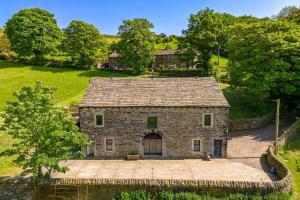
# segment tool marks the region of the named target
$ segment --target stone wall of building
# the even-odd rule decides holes
[[[17,177],[0,177],[0,199],[3,200],[30,200],[32,196],[32,191],[33,187],[32,185],[31,178]]]
[[[258,128],[263,127],[271,122],[274,118],[274,113],[270,113],[261,117],[255,118],[248,118],[234,119],[230,119],[229,122],[229,129],[230,131],[241,130],[247,130],[254,129]]]
[[[214,139],[222,140],[222,157],[226,157],[227,153],[227,141],[228,119],[229,108],[198,108],[194,107],[189,108],[163,107],[130,107],[126,108],[80,108],[80,125],[82,132],[86,133],[95,143],[95,156],[111,158],[123,158],[129,153],[136,150],[140,155],[144,155],[143,144],[143,137],[150,133],[156,133],[162,136],[162,158],[189,158],[206,156],[208,152],[213,154],[213,143]],[[203,113],[213,113],[213,127],[203,127],[202,121]],[[104,117],[104,127],[95,127],[94,116],[97,113],[103,113]],[[104,143],[106,138],[113,138],[115,147],[113,152],[106,152]],[[147,126],[147,118],[153,116],[158,117],[157,128],[151,130]],[[200,139],[202,144],[200,153],[193,152],[192,147],[192,139]]]

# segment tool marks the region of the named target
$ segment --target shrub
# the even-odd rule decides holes
[[[116,200],[151,200],[151,197],[149,193],[147,192],[138,190],[138,191],[123,192],[118,196],[117,196]]]
[[[200,195],[196,193],[186,192],[179,192],[175,193],[171,191],[162,191],[155,195],[151,196],[150,193],[143,191],[133,191],[129,192],[123,192],[115,199],[118,200],[171,200],[289,200],[290,198],[290,194],[286,193],[277,193],[266,195],[243,194],[231,194],[222,196],[218,196]]]

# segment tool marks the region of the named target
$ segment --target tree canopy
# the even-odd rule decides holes
[[[15,144],[13,144],[12,148],[1,153],[1,155],[9,156],[16,155],[15,163],[22,167],[24,171],[23,174],[32,174],[36,179],[44,176],[49,176],[53,172],[65,172],[68,168],[58,164],[62,161],[83,156],[82,152],[77,150],[81,146],[88,145],[88,141],[85,135],[79,132],[79,129],[76,125],[74,120],[70,117],[66,111],[56,106],[56,103],[53,96],[54,88],[44,86],[39,82],[37,82],[34,87],[23,87],[19,92],[15,92],[16,101],[8,102],[5,111],[2,115],[4,122],[3,127],[15,140]]]
[[[195,14],[192,14],[189,19],[188,29],[183,32],[183,38],[181,39],[180,46],[181,48],[186,49],[184,57],[191,62],[195,64],[197,68],[201,70],[202,75],[208,75],[212,73],[210,62],[211,57],[213,52],[217,49],[223,40],[225,36],[224,31],[225,20],[225,16],[215,13],[212,9],[207,8],[202,10]]]
[[[95,63],[97,58],[97,54],[100,47],[105,45],[104,38],[100,36],[100,32],[94,25],[86,23],[82,21],[75,20],[70,23],[66,29],[64,29],[64,34],[63,47],[66,52],[69,53],[72,58],[72,61],[77,65],[81,65],[85,67],[89,67]]]
[[[281,21],[273,21],[269,20],[258,23],[242,24],[237,24],[231,27],[231,31],[228,48],[229,53],[231,84],[245,88],[249,95],[256,97],[261,100],[268,98],[276,98],[280,97],[290,102],[297,103],[299,106],[300,88],[300,31],[300,27],[295,24]],[[257,104],[261,104],[263,102],[256,102]]]
[[[119,34],[121,39],[112,49],[119,53],[120,57],[120,62],[121,64],[130,68],[134,74],[144,74],[147,68],[154,60],[154,55],[155,35],[152,30],[154,25],[146,19],[136,18],[132,20],[124,20],[122,25],[119,26]]]
[[[56,49],[61,37],[61,32],[57,25],[54,15],[45,10],[37,8],[30,9],[24,9],[20,11],[13,15],[11,19],[8,20],[5,27],[7,35],[11,43],[12,50],[16,52],[20,56],[30,56],[34,55],[36,60],[42,60],[44,55]]]

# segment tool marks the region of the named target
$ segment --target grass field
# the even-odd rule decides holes
[[[300,131],[298,133],[295,138],[294,138],[286,145],[280,150],[279,155],[280,160],[288,167],[291,172],[293,176],[293,183],[294,181],[293,190],[293,199],[295,200],[299,200],[300,198]],[[300,130],[300,125],[299,126],[298,130]]]
[[[80,101],[86,88],[87,88],[89,81],[92,77],[131,77],[131,75],[125,72],[119,72],[99,70],[82,70],[59,68],[51,68],[32,66],[17,64],[4,61],[0,61],[0,111],[4,110],[5,102],[12,99],[12,93],[18,90],[22,87],[27,85],[31,85],[37,81],[41,81],[45,84],[51,86],[57,87],[57,91],[55,94],[56,99],[60,105],[65,105],[78,104]]]

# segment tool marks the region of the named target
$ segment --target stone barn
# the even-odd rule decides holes
[[[143,158],[201,158],[210,155],[214,157],[226,157],[227,153],[227,139],[229,115],[229,105],[213,77],[206,77],[204,78],[141,78],[137,79],[131,78],[92,78],[88,88],[79,107],[80,117],[80,128],[82,132],[86,133],[92,142],[91,147],[83,147],[86,155],[102,158],[123,158],[135,151]]]

